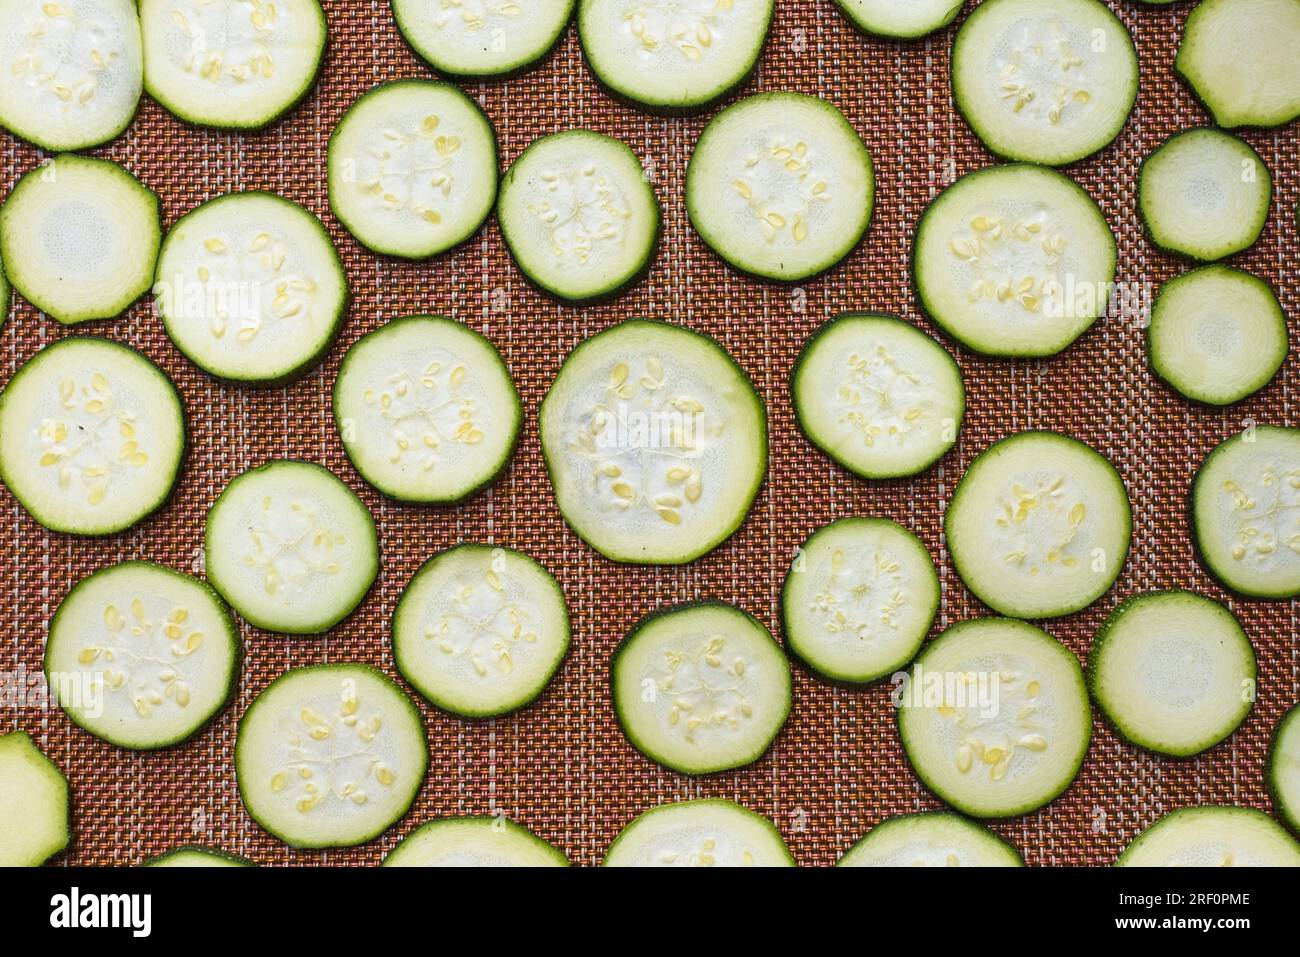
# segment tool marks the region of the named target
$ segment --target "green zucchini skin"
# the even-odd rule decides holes
[[[901,42],[918,40],[943,30],[953,23],[962,9],[965,0],[953,0],[951,9],[944,18],[930,26],[911,31],[893,31],[871,26],[852,12],[851,5],[843,0],[835,0],[836,5],[843,17],[860,33],[869,37],[878,37]]]

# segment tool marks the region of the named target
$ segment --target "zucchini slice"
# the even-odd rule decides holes
[[[1267,386],[1285,361],[1289,345],[1286,317],[1270,285],[1260,278],[1232,267],[1217,264],[1198,268],[1168,281],[1158,292],[1152,311],[1147,340],[1150,364],[1158,376],[1187,398],[1214,405],[1230,405]]]
[[[705,602],[675,606],[653,613],[637,624],[616,650],[611,662],[612,701],[622,727],[632,744],[650,759],[683,774],[700,775],[753,764],[767,751],[786,721],[791,705],[791,675],[788,661],[766,627],[740,609],[719,603]]]
[[[525,3],[493,3],[488,0],[463,0],[457,3],[432,3],[427,0],[391,0],[394,17],[399,30],[415,52],[439,72],[466,77],[486,77],[517,73],[538,62],[555,46],[571,17],[575,0],[531,0]]]
[[[159,254],[154,291],[166,331],[179,350],[198,366],[215,377],[239,383],[276,385],[303,375],[323,358],[341,330],[349,299],[349,287],[343,264],[320,220],[304,208],[271,192],[250,191],[229,194],[206,202],[182,217],[169,231]]]
[[[498,173],[495,131],[479,106],[453,85],[419,80],[403,80],[380,84],[357,99],[339,121],[331,135],[327,152],[328,195],[333,214],[360,243],[374,252],[409,259],[429,258],[471,238],[485,221],[496,198]]]
[[[1296,70],[1296,51],[1300,46],[1300,5],[1291,0],[1203,0],[1190,13],[1173,66],[1205,104],[1218,126],[1229,128],[1244,126],[1270,127],[1284,125],[1300,115],[1300,70]]]
[[[689,220],[706,244],[738,270],[765,278],[794,282],[830,269],[855,248],[868,229],[874,202],[874,169],[868,148],[846,117],[833,104],[813,96],[778,91],[745,98],[716,114],[701,134],[686,172],[686,203]]]
[[[665,804],[645,811],[622,830],[606,852],[603,865],[612,867],[793,867],[795,862],[777,828],[770,820],[731,801],[723,799],[702,799]]]
[[[1267,218],[1272,194],[1272,177],[1265,162],[1249,144],[1227,133],[1212,128],[1198,128],[1174,134],[1143,161],[1138,180],[1139,209],[1153,241],[1163,249],[1206,261],[1217,260],[1250,247],[1258,239]]]
[[[373,518],[363,502],[332,472],[316,464],[293,460],[276,460],[244,472],[228,483],[209,510],[205,532],[205,565],[209,581],[246,621],[258,628],[292,634],[321,634],[336,625],[361,602],[377,575],[379,562],[378,542]]]
[[[144,50],[144,86],[148,93],[171,113],[192,124],[231,129],[259,129],[275,123],[310,93],[323,60],[327,36],[326,17],[316,0],[139,0]]]
[[[859,29],[869,34],[903,40],[919,38],[942,29],[952,23],[962,8],[962,0],[856,0],[835,0],[841,11]]]
[[[1274,734],[1266,774],[1267,781],[1277,816],[1293,831],[1300,835],[1300,706],[1295,706],[1280,721]]]
[[[804,542],[785,580],[781,597],[782,618],[788,651],[819,674],[833,681],[864,684],[883,678],[906,665],[919,650],[937,612],[941,587],[934,564],[923,544],[907,529],[884,518],[843,518],[818,529]]]
[[[411,316],[393,320],[358,340],[345,354],[333,390],[333,415],[349,459],[367,482],[398,501],[445,504],[461,501],[492,482],[506,468],[516,444],[523,414],[520,396],[502,358],[490,341],[460,322],[436,316]]]
[[[67,780],[57,766],[44,755],[26,732],[17,731],[0,736],[0,867],[36,867],[67,847],[71,840],[69,789]]]
[[[51,152],[80,150],[106,143],[124,131],[134,117],[142,89],[143,66],[140,28],[134,3],[126,0],[0,0],[0,21],[9,26],[0,38],[0,124],[17,136]]]
[[[947,803],[972,817],[1001,818],[1029,813],[1055,799],[1070,786],[1082,765],[1091,736],[1091,711],[1083,674],[1075,655],[1049,635],[1028,623],[1010,619],[982,618],[959,623],[944,631],[918,658],[902,691],[898,722],[904,750],[921,781]]]
[[[375,669],[362,664],[333,664],[298,668],[282,674],[257,696],[239,722],[235,747],[235,766],[240,796],[254,821],[291,846],[309,848],[353,846],[376,838],[407,812],[424,780],[429,758],[425,733],[417,707],[397,685]]]
[[[1061,167],[1102,150],[1117,137],[1133,108],[1138,86],[1138,59],[1133,40],[1124,24],[1100,0],[987,0],[972,11],[957,32],[953,47],[951,73],[954,101],[960,113],[987,148],[1000,157]]]
[[[869,480],[914,475],[933,464],[954,445],[965,411],[965,388],[959,366],[937,341],[897,317],[870,313],[848,313],[826,323],[808,340],[795,364],[790,386],[797,423],[812,442],[840,465]]]
[[[1116,860],[1115,865],[1123,867],[1300,867],[1300,846],[1283,828],[1261,811],[1248,808],[1221,806],[1202,806],[1177,810],[1166,815],[1138,835]]]
[[[1131,538],[1131,507],[1124,484],[1111,462],[1079,440],[1050,431],[1025,431],[1000,440],[978,456],[958,483],[945,517],[946,538],[958,575],[977,598],[1002,615],[1030,619],[1064,616],[1088,606],[1111,587],[1123,566]]]
[[[503,238],[520,270],[539,287],[564,301],[579,302],[611,295],[631,284],[648,268],[660,224],[660,207],[639,158],[622,141],[586,130],[571,130],[536,139],[516,159],[502,180],[497,212]]]
[[[1007,164],[967,173],[938,195],[918,220],[913,252],[913,274],[918,297],[925,312],[952,337],[976,352],[992,356],[1039,357],[1054,355],[1069,346],[1105,312],[1116,276],[1116,240],[1096,202],[1075,182],[1052,169],[1026,164]]]
[[[1249,597],[1282,599],[1300,595],[1300,535],[1295,524],[1300,512],[1300,429],[1259,425],[1224,441],[1211,451],[1195,476],[1191,496],[1193,533],[1200,556],[1211,573],[1230,590]]]
[[[839,858],[836,867],[903,867],[926,866],[951,867],[1024,867],[1024,861],[1018,850],[990,829],[959,815],[945,812],[928,812],[902,815],[887,819],[872,829]]]
[[[775,0],[690,0],[686,2],[646,3],[641,0],[580,0],[578,11],[578,32],[586,59],[596,77],[613,92],[653,109],[691,108],[714,102],[742,84],[755,67],[761,55],[774,10]]]
[[[165,373],[133,348],[109,340],[75,335],[47,345],[16,372],[0,395],[0,478],[34,519],[50,530],[83,535],[107,535],[129,528],[162,506],[177,480],[186,444],[185,414],[177,391]]]
[[[389,867],[568,867],[569,862],[564,852],[538,837],[525,827],[503,818],[467,816],[435,820],[423,825],[401,840],[384,859],[382,866]]]
[[[144,862],[142,866],[153,867],[172,867],[195,868],[220,867],[252,867],[257,865],[241,857],[216,849],[197,846],[183,846],[156,856]]]
[[[767,462],[766,410],[747,375],[715,340],[684,328],[656,321],[627,320],[582,342],[568,357],[540,406],[539,423],[541,443],[560,512],[573,530],[602,555],[615,561],[654,564],[682,564],[696,559],[726,540],[744,520],[762,482]]]
[[[1198,754],[1228,738],[1252,709],[1257,662],[1249,639],[1230,610],[1210,599],[1187,591],[1172,590],[1136,596],[1121,603],[1096,633],[1086,671],[1093,700],[1127,741],[1152,751],[1180,758]]]
[[[565,658],[570,642],[570,625],[567,607],[560,586],[547,570],[524,554],[510,549],[465,543],[434,556],[419,569],[398,600],[392,625],[395,664],[405,679],[430,702],[447,711],[465,717],[489,717],[526,707],[541,694]]]
[[[73,586],[51,620],[43,665],[50,688],[57,691],[59,705],[78,726],[115,745],[132,750],[158,749],[191,738],[231,699],[238,681],[242,645],[237,627],[226,606],[209,586],[187,575],[147,562],[129,561],[96,571]]]
[[[68,154],[59,156],[22,175],[0,210],[0,253],[10,282],[33,305],[65,325],[116,317],[150,288],[161,239],[159,197],[120,166],[108,161]]]

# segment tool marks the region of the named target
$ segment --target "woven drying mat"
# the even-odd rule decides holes
[[[198,572],[205,511],[230,478],[273,457],[301,457],[330,467],[364,498],[379,524],[383,571],[359,611],[324,638],[287,638],[242,625],[247,655],[237,701],[187,745],[157,753],[125,753],[79,730],[58,710],[0,710],[0,731],[25,728],[68,775],[74,794],[74,843],[58,862],[127,865],[182,843],[209,843],[264,863],[373,864],[410,829],[434,816],[502,812],[566,850],[574,863],[595,864],[623,824],[655,803],[707,796],[731,797],[776,821],[801,865],[830,864],[857,837],[889,815],[941,807],[910,771],[898,740],[887,688],[835,689],[795,669],[793,713],[770,753],[752,767],[697,780],[666,771],[637,753],[621,734],[609,701],[608,662],[614,646],[641,615],[663,605],[707,596],[740,605],[776,630],[779,586],[796,547],[814,529],[842,515],[885,515],[915,530],[938,561],[944,593],[935,630],[986,612],[958,581],[941,539],[942,512],[961,473],[989,443],[1021,429],[1056,428],[1092,444],[1115,463],[1129,488],[1135,519],[1132,551],[1118,584],[1089,610],[1045,626],[1082,657],[1096,627],[1121,598],[1156,587],[1188,587],[1230,604],[1253,640],[1260,662],[1259,703],[1232,739],[1195,760],[1161,760],[1123,744],[1099,717],[1086,765],[1066,795],[1042,811],[994,826],[1035,864],[1108,864],[1137,831],[1175,807],[1218,802],[1270,809],[1262,775],[1268,739],[1281,713],[1298,699],[1297,603],[1244,601],[1227,594],[1194,563],[1185,514],[1189,484],[1207,451],[1250,421],[1294,426],[1300,369],[1294,354],[1264,392],[1224,412],[1189,405],[1150,375],[1137,323],[1105,318],[1063,355],[1041,362],[994,361],[958,352],[968,389],[967,422],[953,453],[915,479],[865,483],[831,464],[795,428],[786,380],[801,344],[818,325],[844,310],[894,311],[932,333],[909,285],[908,257],[916,220],[928,200],[955,177],[993,162],[951,106],[948,72],[951,31],[904,46],[858,35],[827,0],[780,0],[762,64],[742,94],[784,89],[822,96],[840,107],[867,141],[878,168],[876,212],[868,237],[837,270],[794,289],[740,277],[712,254],[688,226],[681,196],[690,149],[709,117],[650,117],[606,95],[584,65],[573,28],[541,67],[511,81],[467,85],[498,129],[503,167],[537,136],[584,126],[624,139],[647,164],[664,211],[664,231],[650,275],[616,301],[585,309],[559,305],[528,287],[507,256],[495,220],[467,245],[427,263],[394,262],[367,253],[330,216],[324,174],[327,135],[355,96],[383,80],[431,75],[403,43],[383,0],[325,0],[331,34],[327,64],[313,96],[273,129],[250,136],[190,128],[147,100],[127,134],[95,153],[124,164],[163,197],[166,227],[198,203],[233,189],[272,189],[322,216],[345,260],[355,299],[341,340],[318,370],[290,387],[258,392],[216,384],[181,357],[144,301],[120,319],[79,329],[131,343],[162,365],[180,387],[193,441],[177,492],[161,512],[127,533],[97,541],[47,533],[3,491],[0,537],[0,670],[39,670],[49,616],[74,582],[102,566],[139,557]],[[355,850],[295,852],[257,827],[239,802],[232,762],[236,720],[256,694],[285,669],[319,662],[368,661],[394,675],[388,622],[403,585],[430,554],[463,540],[499,543],[534,555],[561,579],[576,631],[569,658],[542,698],[521,714],[485,722],[460,721],[422,705],[432,755],[427,779],[410,814],[381,838]],[[545,475],[534,423],[538,404],[566,354],[584,338],[634,315],[664,318],[716,336],[747,371],[770,409],[770,474],[743,528],[715,552],[685,567],[616,566],[588,549],[560,520]],[[455,509],[397,506],[364,484],[346,459],[330,416],[330,389],[346,346],[391,318],[418,311],[456,316],[499,346],[525,400],[527,424],[511,470],[492,488]],[[1115,145],[1068,170],[1101,204],[1119,240],[1119,280],[1161,283],[1186,268],[1145,240],[1134,206],[1138,162],[1169,134],[1209,120],[1171,68],[1188,4],[1157,8],[1115,0],[1141,52],[1139,104]],[[1260,242],[1233,262],[1272,281],[1289,316],[1298,316],[1296,204],[1300,194],[1296,125],[1245,134],[1275,175],[1275,206]],[[2,378],[66,330],[21,301],[3,329]],[[40,160],[37,151],[4,137],[4,187]]]

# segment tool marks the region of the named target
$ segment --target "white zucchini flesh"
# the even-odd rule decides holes
[[[799,280],[828,269],[849,254],[866,232],[874,205],[874,173],[870,152],[852,125],[834,105],[815,97],[791,93],[768,93],[745,98],[718,113],[701,134],[686,173],[686,201],[689,220],[706,243],[721,257],[743,272],[779,280]]]
[[[1014,847],[988,828],[958,815],[943,811],[903,815],[885,820],[870,831],[844,854],[836,864],[841,867],[1018,867],[1025,865],[1021,855]]]
[[[205,533],[205,565],[210,582],[242,617],[258,628],[293,634],[320,634],[333,627],[359,604],[378,573],[378,542],[373,518],[362,501],[335,475],[321,466],[301,461],[278,460],[242,473],[230,482],[210,508]]]
[[[50,623],[44,666],[48,682],[65,712],[82,728],[111,743],[131,750],[167,747],[191,737],[227,703],[237,683],[242,646],[236,626],[224,604],[207,585],[179,572],[135,560],[103,569],[78,582],[63,600]]]
[[[348,456],[365,480],[398,501],[448,503],[462,500],[497,477],[508,463],[519,433],[523,410],[517,389],[499,353],[487,339],[455,320],[431,316],[411,316],[394,320],[358,340],[345,354],[333,391],[334,416]]]
[[[1300,429],[1259,426],[1224,441],[1212,451],[1197,473],[1192,492],[1192,519],[1196,543],[1203,561],[1222,583],[1239,594],[1263,598],[1286,598],[1300,594],[1300,477]]]
[[[579,0],[578,29],[584,53],[594,73],[607,87],[630,99],[652,107],[691,107],[712,102],[743,82],[756,65],[762,51],[774,9],[773,0]]]
[[[105,160],[63,154],[23,175],[0,210],[0,252],[10,281],[27,300],[65,325],[117,316],[150,287],[161,238],[159,197],[123,168]]]
[[[437,820],[425,824],[400,841],[382,862],[384,867],[566,867],[569,863],[563,852],[538,837],[526,828],[508,820],[491,817],[465,817]]]
[[[1132,39],[1125,25],[1100,0],[988,0],[977,7],[959,28],[953,48],[951,73],[955,104],[981,141],[994,153],[1005,158],[1058,166],[1068,164],[1103,149],[1118,135],[1134,105],[1138,83],[1138,58]]]
[[[1217,129],[1201,128],[1174,134],[1143,161],[1139,176],[1139,208],[1154,242],[1162,248],[1203,260],[1216,260],[1248,248],[1257,240],[1267,219],[1272,192],[1272,178],[1265,162],[1249,144]]]
[[[1296,69],[1295,51],[1300,47],[1300,5],[1291,0],[1206,0],[1195,7],[1187,18],[1183,39],[1175,59],[1175,67],[1209,109],[1217,125],[1227,128],[1242,126],[1280,126],[1300,115],[1300,70]]]
[[[156,867],[207,868],[218,867],[248,867],[255,866],[250,862],[237,856],[221,851],[199,847],[183,847],[157,856],[146,862],[143,866]]]
[[[624,828],[608,849],[603,864],[612,867],[789,867],[796,865],[778,830],[770,820],[728,800],[703,799],[661,805],[643,813]]]
[[[1092,698],[1128,741],[1153,751],[1178,757],[1196,755],[1225,739],[1239,726],[1251,709],[1255,693],[1256,659],[1249,639],[1230,610],[1207,598],[1185,591],[1164,591],[1138,596],[1121,603],[1095,636],[1087,670]]]
[[[161,506],[171,491],[180,468],[186,442],[185,418],[179,395],[163,371],[131,348],[105,339],[78,336],[61,339],[43,349],[19,369],[0,396],[0,478],[36,520],[52,530],[85,535],[106,535],[128,528]]]
[[[653,614],[637,625],[618,648],[611,662],[613,705],[624,731],[635,747],[656,762],[684,774],[705,774],[748,765],[762,756],[782,729],[791,705],[791,677],[788,659],[764,626],[745,612],[726,605],[702,603],[675,607]]]
[[[801,428],[830,458],[861,477],[877,479],[916,474],[933,464],[955,443],[965,410],[965,390],[960,368],[943,347],[925,333],[893,316],[849,313],[829,322],[810,338],[795,365],[791,390],[795,413]]]
[[[1085,608],[1112,586],[1124,562],[1131,538],[1131,509],[1124,483],[1111,463],[1086,444],[1054,432],[1032,431],[1015,434],[996,443],[976,458],[959,482],[945,516],[946,539],[959,575],[976,597],[1001,614],[1028,619],[1061,616]]]
[[[626,321],[584,341],[571,353],[541,405],[539,420],[542,446],[559,509],[570,526],[598,552],[616,561],[667,564],[687,563],[713,549],[737,529],[745,517],[765,474],[767,455],[766,412],[748,377],[716,341],[681,327],[659,322]]]
[[[257,129],[275,122],[301,100],[312,88],[324,54],[327,30],[324,12],[315,0],[140,0],[140,16],[144,45],[144,80],[146,91],[168,111],[189,122],[200,125],[236,129]]]
[[[1069,787],[1080,769],[1091,737],[1091,711],[1082,671],[1075,656],[1051,636],[1029,624],[1011,619],[984,618],[963,622],[949,628],[927,647],[914,665],[908,684],[903,685],[898,727],[908,758],[921,780],[942,799],[961,812],[974,817],[998,818],[1025,814],[1052,801]]]
[[[40,750],[27,733],[18,731],[0,736],[0,867],[36,867],[67,846],[71,838],[69,818],[69,788],[65,776]]]
[[[513,0],[509,3],[498,3],[491,0],[464,0],[456,4],[431,3],[427,0],[392,0],[393,15],[399,30],[418,55],[440,72],[467,77],[493,76],[514,72],[535,63],[552,48],[567,25],[574,6],[574,0]]]
[[[558,583],[544,568],[519,551],[466,543],[435,556],[419,569],[398,600],[393,622],[394,655],[398,670],[417,691],[440,708],[465,717],[486,717],[522,708],[540,695],[564,658],[571,638],[567,607]]]
[[[1116,866],[1133,867],[1300,867],[1300,845],[1279,825],[1259,810],[1222,806],[1203,806],[1177,810],[1160,819],[1136,837],[1116,861]]]
[[[540,287],[564,300],[581,301],[611,294],[635,279],[650,261],[659,227],[660,209],[640,159],[622,141],[586,130],[571,130],[537,139],[517,158],[503,178],[497,209],[502,236],[521,271]]]
[[[782,593],[782,617],[789,650],[817,672],[833,680],[861,683],[877,680],[906,665],[918,652],[937,612],[940,590],[934,563],[924,546],[911,532],[885,518],[845,518],[820,528],[804,543],[787,576]]]
[[[219,378],[250,383],[278,383],[303,373],[319,359],[334,341],[345,315],[349,293],[344,267],[321,222],[305,209],[275,194],[252,191],[229,194],[203,204],[181,218],[170,230],[160,250],[154,291],[166,331],[179,350],[204,370]]]
[[[357,240],[374,252],[406,258],[429,258],[471,237],[485,220],[496,198],[498,175],[495,132],[476,103],[452,85],[410,79],[383,84],[362,95],[343,116],[331,135],[327,156],[329,201],[336,216]]]
[[[901,39],[919,38],[949,25],[961,10],[963,0],[862,0],[835,0],[847,18],[861,29],[875,35]]]
[[[1300,834],[1300,706],[1292,708],[1282,719],[1275,732],[1266,774],[1276,813],[1295,833]]]
[[[134,4],[127,0],[0,0],[0,21],[8,25],[0,40],[0,126],[48,151],[76,151],[105,143],[120,134],[134,117],[142,89],[143,66],[140,27]]]
[[[1286,317],[1271,286],[1260,278],[1229,266],[1211,265],[1192,270],[1167,282],[1160,290],[1153,305],[1148,333],[1149,358],[1154,371],[1182,395],[1194,400],[1216,405],[1232,404],[1267,386],[1285,361],[1289,346]]]
[[[926,313],[950,335],[974,351],[992,356],[1053,356],[1074,342],[1106,310],[1116,273],[1116,240],[1096,202],[1071,179],[1046,167],[1008,163],[967,174],[943,191],[922,214],[915,237],[913,268],[919,298]]]

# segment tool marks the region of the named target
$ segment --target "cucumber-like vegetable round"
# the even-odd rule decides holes
[[[712,550],[740,527],[761,485],[767,461],[766,410],[751,381],[717,341],[682,327],[654,321],[632,319],[583,341],[568,357],[540,406],[539,426],[542,448],[561,514],[578,535],[603,555],[615,561],[654,564],[685,564]]]
[[[253,820],[291,846],[311,848],[350,846],[368,842],[405,815],[423,782],[428,762],[427,741],[419,713],[413,702],[394,682],[368,665],[332,664],[292,669],[273,681],[250,705],[239,723],[235,747],[235,767],[240,795]]]
[[[1269,283],[1253,275],[1228,266],[1215,264],[1198,268],[1174,278],[1161,287],[1153,305],[1147,339],[1149,359],[1153,370],[1179,393],[1193,400],[1215,405],[1232,404],[1267,386],[1285,361],[1289,345],[1286,317]]]
[[[926,548],[910,531],[885,518],[843,518],[819,529],[804,542],[786,578],[781,595],[782,619],[788,650],[816,672],[834,681],[868,684],[906,665],[920,648],[937,612],[940,592],[938,575]]]
[[[770,820],[731,801],[723,799],[702,799],[665,804],[645,811],[623,829],[606,852],[603,866],[615,867],[795,867],[795,862],[777,828]]]
[[[159,254],[154,291],[166,331],[178,349],[203,370],[221,379],[250,384],[277,384],[292,380],[316,365],[329,349],[342,326],[350,295],[344,267],[321,222],[305,208],[270,192],[249,191],[229,194],[206,202],[182,217],[167,234]]]
[[[865,478],[876,479],[913,475],[929,467],[954,445],[965,411],[965,388],[960,369],[948,352],[928,335],[896,317],[871,313],[848,313],[826,323],[808,340],[795,364],[790,386],[797,423],[810,440],[840,465]]]
[[[1250,247],[1258,239],[1267,218],[1272,194],[1272,179],[1267,166],[1250,144],[1217,129],[1198,128],[1174,134],[1143,161],[1138,180],[1139,209],[1153,241],[1161,248],[1202,260],[1216,260]]]
[[[1208,109],[1217,125],[1227,128],[1246,126],[1270,127],[1284,125],[1300,115],[1300,71],[1296,70],[1295,50],[1300,47],[1300,5],[1293,0],[1204,0],[1190,12],[1174,63],[1175,69],[1189,84]]]
[[[611,662],[612,700],[621,725],[632,744],[648,757],[673,770],[693,776],[745,766],[761,758],[783,727],[791,706],[791,675],[787,658],[765,627],[749,614],[728,605],[706,602],[675,606],[651,614],[635,626],[615,652]]]
[[[631,284],[649,267],[661,219],[658,202],[638,156],[623,142],[588,130],[577,129],[545,136],[531,143],[509,168],[502,180],[497,210],[502,235],[518,267],[533,283],[562,300],[580,302],[611,295]]]
[[[342,225],[363,245],[374,252],[409,259],[430,258],[472,237],[482,225],[496,200],[498,177],[496,135],[487,117],[474,101],[450,84],[405,79],[379,85],[355,100],[331,134],[327,154],[329,204]]]
[[[185,416],[179,395],[167,374],[134,349],[111,340],[75,335],[47,345],[16,372],[0,395],[0,478],[35,520],[54,531],[85,535],[107,535],[127,529],[162,506],[177,480],[186,444]]]
[[[945,516],[946,539],[958,574],[975,596],[1000,614],[1020,618],[1049,618],[1068,614],[1086,607],[1111,588],[1123,565],[1131,538],[1131,509],[1124,483],[1112,464],[1089,446],[1070,437],[1048,431],[1026,431],[1000,440],[979,455],[959,482]]]
[[[68,782],[58,767],[46,757],[26,732],[17,731],[0,736],[0,867],[34,867],[66,848],[71,841],[70,806]]]
[[[962,622],[947,629],[918,656],[907,681],[899,687],[898,725],[906,754],[921,781],[951,806],[972,817],[1001,818],[1028,813],[1052,801],[1070,786],[1082,765],[1091,736],[1091,711],[1083,674],[1075,655],[1040,628],[1012,619],[983,618]]]
[[[992,152],[1004,158],[1060,166],[1096,153],[1117,138],[1133,107],[1138,87],[1138,58],[1132,38],[1123,23],[1100,0],[988,0],[974,9],[958,30],[953,45],[951,75],[955,105],[979,138]]]
[[[1009,163],[968,173],[939,194],[919,218],[913,250],[913,277],[921,305],[930,318],[966,347],[989,356],[1040,357],[1059,353],[1081,336],[1106,309],[1116,274],[1116,241],[1097,203],[1071,179],[1047,167]]]
[[[1281,599],[1300,595],[1300,540],[1294,519],[1300,512],[1300,429],[1259,425],[1228,439],[1212,450],[1196,474],[1191,495],[1193,532],[1200,557],[1214,576],[1232,591],[1251,597]]]
[[[574,7],[574,0],[535,0],[525,3],[494,4],[485,0],[471,0],[453,5],[431,3],[426,0],[390,0],[398,29],[417,54],[442,73],[468,77],[497,76],[519,72],[541,60],[555,45],[568,23]]]
[[[1277,816],[1293,831],[1300,835],[1300,706],[1295,706],[1284,715],[1275,730],[1266,772],[1267,781]]]
[[[1127,741],[1155,752],[1182,758],[1199,754],[1229,737],[1252,708],[1257,662],[1249,639],[1230,610],[1212,600],[1187,591],[1173,590],[1135,596],[1121,603],[1096,633],[1089,658],[1087,675],[1093,700]]]
[[[837,5],[845,16],[858,28],[869,34],[903,40],[919,38],[944,28],[953,22],[962,7],[962,0],[868,0],[836,0]]]
[[[562,851],[538,837],[525,827],[503,818],[466,816],[436,820],[421,826],[399,842],[382,862],[384,867],[568,867],[570,862]]]
[[[706,244],[737,269],[763,278],[794,281],[828,270],[849,254],[867,231],[874,203],[874,169],[868,148],[847,118],[830,102],[811,96],[777,91],[748,97],[719,112],[701,133],[686,172],[686,203],[689,220]]]
[[[62,154],[22,175],[0,210],[0,258],[14,287],[34,306],[66,325],[119,315],[150,287],[161,240],[159,197],[123,168],[106,160]]]
[[[259,129],[278,121],[311,92],[323,60],[327,38],[326,17],[317,0],[140,0],[140,18],[144,49],[144,87],[166,110],[192,124],[230,129]]]
[[[636,0],[579,0],[577,26],[583,50],[592,71],[605,86],[624,97],[652,108],[692,108],[716,101],[743,83],[754,69],[761,55],[773,13],[775,0],[729,0],[721,2],[646,4]]]
[[[106,143],[124,131],[134,117],[142,89],[143,66],[140,27],[134,4],[128,0],[0,0],[0,20],[9,26],[0,38],[0,124],[15,135],[49,151],[75,151]]]
[[[242,644],[234,621],[224,603],[208,585],[184,574],[149,562],[129,561],[99,570],[73,586],[50,621],[44,664],[48,684],[68,716],[85,730],[117,746],[134,750],[156,749],[176,744],[193,736],[230,700],[238,680]]]
[[[422,696],[442,709],[466,717],[488,717],[524,708],[541,694],[564,659],[571,641],[568,611],[560,586],[549,572],[526,555],[510,549],[465,543],[434,556],[418,570],[398,600],[393,623],[394,658],[399,672]]]
[[[1261,811],[1248,808],[1221,806],[1201,806],[1176,810],[1161,818],[1137,836],[1116,860],[1115,865],[1124,867],[1300,867],[1300,846],[1283,828]]]
[[[292,634],[318,634],[329,630],[351,612],[364,597],[378,573],[379,553],[374,520],[363,502],[335,474],[316,464],[293,460],[276,460],[240,474],[226,486],[209,510],[205,533],[205,563],[208,580],[242,617],[258,628]]]
[[[990,829],[959,815],[945,812],[927,812],[891,817],[874,827],[838,860],[836,867],[902,867],[925,866],[952,867],[1021,867],[1025,864],[1018,850]]]
[[[253,863],[242,857],[217,849],[198,846],[183,846],[156,856],[144,862],[142,866],[157,867],[206,868],[213,867],[254,867]]]

